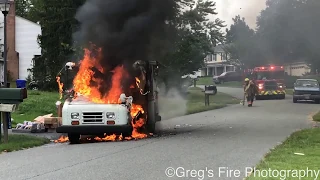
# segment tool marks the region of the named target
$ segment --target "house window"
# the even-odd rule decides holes
[[[217,61],[217,54],[213,54],[212,57],[212,61]]]
[[[227,53],[222,53],[220,54],[221,56],[221,60],[227,60]]]

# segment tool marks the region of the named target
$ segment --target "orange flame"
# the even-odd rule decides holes
[[[123,91],[121,84],[123,78],[128,76],[127,72],[122,65],[115,68],[112,72],[111,85],[110,89],[106,95],[101,94],[99,88],[101,88],[103,83],[102,79],[97,78],[93,75],[99,71],[102,73],[105,73],[100,63],[101,58],[102,59],[101,49],[99,47],[97,56],[91,56],[93,55],[91,51],[87,49],[84,50],[84,58],[80,63],[79,70],[73,81],[74,90],[77,95],[77,93],[85,97],[90,101],[95,103],[110,104],[116,104],[120,103],[119,98]],[[131,123],[133,127],[132,136],[124,138],[122,135],[118,136],[114,134],[113,135],[105,136],[104,138],[96,137],[93,139],[96,141],[109,141],[139,139],[147,137],[148,136],[137,131],[145,124],[145,119],[141,118],[133,122],[134,119],[140,111],[143,115],[144,111],[141,105],[136,104],[132,104],[130,114],[132,118],[132,122]],[[59,143],[67,142],[69,138],[62,136],[54,142],[61,142]],[[140,80],[136,77],[136,81],[138,88],[139,86]],[[92,83],[96,84],[93,87]],[[97,70],[93,70],[94,67]],[[74,97],[76,100],[77,96]],[[129,88],[133,88],[132,86]],[[58,83],[58,77],[57,80]]]
[[[58,77],[57,75],[56,80],[58,84],[59,89],[60,99],[62,99],[63,93],[63,88],[64,84],[62,83],[61,83],[59,75]]]

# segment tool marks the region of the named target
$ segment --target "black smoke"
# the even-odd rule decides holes
[[[166,22],[173,19],[175,15],[175,0],[87,0],[83,6],[77,11],[76,18],[80,23],[80,29],[75,37],[77,37],[76,41],[80,43],[82,46],[89,47],[91,43],[102,49],[102,54],[103,58],[101,64],[105,72],[110,72],[119,65],[123,65],[130,68],[134,62],[138,60],[148,60],[150,56],[150,50],[153,44],[152,40],[156,37],[166,37]],[[110,81],[111,74],[106,74],[100,76],[107,81]]]

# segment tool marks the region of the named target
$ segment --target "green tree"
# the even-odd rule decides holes
[[[257,34],[259,42],[262,46],[261,51],[267,61],[274,61],[280,63],[289,63],[295,61],[301,61],[303,60],[309,62],[313,71],[320,68],[319,58],[320,58],[319,48],[320,48],[319,42],[318,29],[320,28],[319,15],[320,1],[314,0],[268,0],[266,4],[267,6],[265,10],[263,10],[257,20]]]
[[[170,41],[171,44],[170,51],[165,54],[161,62],[166,68],[160,70],[160,76],[166,85],[167,88],[173,86],[180,87],[181,76],[188,74],[191,74],[204,66],[204,59],[208,53],[212,53],[212,48],[215,43],[223,40],[223,35],[220,30],[224,26],[223,21],[217,18],[213,22],[207,17],[216,15],[215,8],[216,4],[212,1],[198,0],[199,1],[191,0],[187,1],[183,1],[179,5],[177,16],[172,24],[174,26],[175,36]]]
[[[42,61],[42,65],[47,68],[35,68],[42,72],[37,74],[46,74],[46,76],[36,77],[46,85],[47,89],[57,89],[56,79],[55,78],[57,74],[63,65],[71,56],[75,52],[71,45],[73,44],[72,39],[72,35],[75,31],[78,24],[74,17],[78,8],[84,3],[84,0],[72,1],[74,0],[53,0],[47,1],[35,0],[30,16],[32,17],[40,23],[42,30],[42,35],[39,36],[39,43],[42,49],[42,56],[36,60],[38,61]],[[36,74],[38,72],[32,71]]]
[[[28,17],[28,13],[31,7],[31,0],[15,0],[16,10],[16,15],[17,15],[21,17],[26,18]]]
[[[256,38],[254,30],[249,27],[245,21],[245,18],[241,18],[239,14],[233,18],[233,23],[230,27],[230,28],[226,30],[226,36],[224,50],[230,54],[230,58],[228,59],[228,63],[235,65],[241,68],[251,68],[261,63],[257,58],[259,50],[258,51],[257,45]]]

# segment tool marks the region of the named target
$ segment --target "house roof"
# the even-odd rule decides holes
[[[29,22],[40,27],[40,24],[38,24],[30,20],[24,18],[16,15],[16,16],[14,17],[19,18],[21,19]]]
[[[214,47],[213,48],[214,52],[222,53],[226,51],[224,50],[225,48],[226,47],[230,44],[219,44]]]

